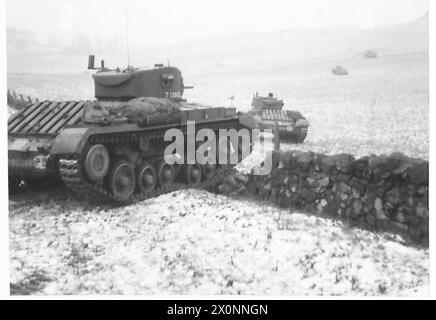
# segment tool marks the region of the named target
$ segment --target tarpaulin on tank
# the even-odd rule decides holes
[[[114,101],[94,101],[88,102],[84,110],[83,119],[84,122],[98,123],[105,122],[110,123],[117,120],[126,120],[136,123],[141,126],[148,126],[172,123],[179,123],[181,120],[183,115],[177,103],[167,99],[148,97],[139,97],[126,102]]]

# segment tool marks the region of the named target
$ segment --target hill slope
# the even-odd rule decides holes
[[[170,58],[171,62],[193,73],[207,72],[211,67],[231,67],[240,70],[286,64],[294,64],[359,55],[367,49],[374,49],[384,54],[428,51],[428,13],[415,21],[400,25],[388,26],[367,30],[351,27],[326,28],[302,30],[285,30],[269,33],[253,34],[194,40],[178,45],[149,47],[142,44],[132,44],[132,60],[136,66],[144,66]],[[78,72],[84,70],[86,65],[86,55],[95,51],[98,43],[99,50],[111,66],[123,66],[125,62],[125,55],[121,46],[122,39],[115,37],[108,39],[93,39],[86,35],[78,35],[69,43],[54,41],[53,35],[41,38],[29,31],[7,28],[8,60],[8,72],[12,73],[19,72],[46,73]]]

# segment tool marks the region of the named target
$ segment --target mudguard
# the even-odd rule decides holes
[[[94,130],[92,128],[80,127],[72,128],[66,128],[60,132],[57,136],[54,141],[51,149],[49,154],[55,155],[75,153],[80,153],[84,147],[88,138]]]
[[[298,119],[296,122],[296,127],[300,128],[301,127],[305,128],[309,127],[310,124],[308,120],[304,119]]]

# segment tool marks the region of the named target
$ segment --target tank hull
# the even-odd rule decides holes
[[[332,72],[334,75],[343,76],[348,75],[348,70],[344,69],[346,68],[341,67],[337,67],[333,69],[332,68]]]
[[[248,113],[254,116],[257,116],[259,120],[258,127],[263,130],[267,129],[274,131],[278,129],[280,139],[285,142],[298,144],[303,143],[307,135],[309,125],[309,121],[298,111],[282,110],[284,105],[283,101],[272,97],[259,97],[257,96],[253,98],[252,107],[254,108]]]
[[[163,124],[139,121],[118,116],[111,118],[104,116],[92,118],[92,121],[86,121],[90,105],[96,105],[97,101],[46,101],[32,104],[11,117],[8,121],[8,158],[9,180],[13,184],[36,178],[61,178],[68,188],[79,195],[89,198],[120,203],[129,203],[150,197],[182,187],[196,187],[211,183],[212,179],[196,178],[195,174],[200,175],[198,168],[203,172],[205,167],[199,165],[195,167],[184,165],[168,166],[164,160],[164,150],[171,142],[165,141],[164,136],[169,129],[177,129],[184,134],[185,141],[189,131],[188,124],[195,123],[194,135],[201,129],[212,129],[215,133],[222,129],[236,129],[247,128],[240,120],[235,109],[209,107],[190,104],[177,104],[179,117],[177,121]],[[156,180],[151,191],[138,185],[141,175],[139,170],[148,167],[150,175],[144,181],[151,177]],[[105,159],[103,154],[93,154],[90,150],[99,149],[107,151],[107,171],[102,178],[95,178],[94,173],[98,173],[99,167],[98,161]],[[174,173],[169,182],[163,184],[159,175],[163,168]],[[129,188],[118,187],[124,182]],[[148,116],[145,120],[153,120]]]

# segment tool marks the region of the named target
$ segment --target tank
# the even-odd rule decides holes
[[[146,199],[167,192],[189,187],[203,187],[213,182],[223,168],[210,162],[203,164],[170,165],[164,158],[164,150],[171,142],[164,141],[165,131],[174,128],[180,129],[186,137],[188,130],[187,121],[195,121],[195,133],[204,128],[212,129],[216,132],[221,129],[251,129],[249,116],[239,115],[234,108],[212,107],[188,103],[182,98],[185,88],[180,70],[175,67],[156,65],[151,69],[138,69],[129,67],[124,70],[104,68],[104,62],[93,76],[96,100],[84,101],[32,101],[8,119],[8,163],[10,192],[16,191],[21,182],[44,181],[59,179],[78,196],[90,199],[124,204]],[[229,152],[237,152],[240,160],[244,155],[238,145],[229,147]],[[215,141],[217,148],[227,147],[227,141]],[[94,69],[91,55],[88,69]]]
[[[332,69],[332,73],[335,75],[348,75],[348,70],[341,66],[334,66],[336,67]]]
[[[283,110],[284,104],[283,100],[280,100],[274,97],[272,93],[270,93],[265,97],[255,95],[252,100],[252,108],[249,113],[252,117],[258,117],[258,127],[263,130],[266,129],[270,129],[274,131],[277,126],[280,139],[281,141],[293,143],[303,143],[306,138],[308,133],[309,122],[299,111]]]
[[[373,59],[378,57],[377,53],[375,51],[369,50],[364,53],[364,57],[368,59]]]

